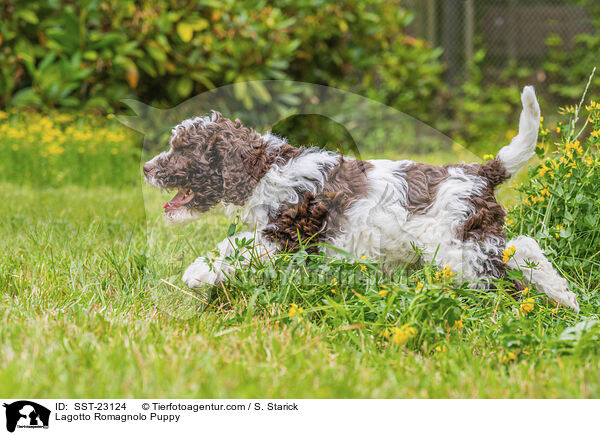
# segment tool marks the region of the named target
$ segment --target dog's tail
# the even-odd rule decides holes
[[[534,150],[536,146],[538,133],[540,122],[540,110],[533,86],[526,86],[523,90],[521,97],[523,108],[520,116],[519,131],[517,135],[512,139],[511,143],[500,150],[497,156],[497,160],[501,162],[509,178],[516,174],[535,153]]]

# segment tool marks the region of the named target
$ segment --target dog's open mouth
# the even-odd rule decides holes
[[[169,201],[162,206],[166,213],[168,211],[173,211],[178,209],[189,202],[194,198],[194,194],[191,189],[183,188],[179,188],[178,193]]]

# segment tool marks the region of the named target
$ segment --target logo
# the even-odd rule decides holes
[[[47,429],[49,425],[50,414],[50,410],[43,406],[31,401],[22,400],[7,404],[2,405],[6,408],[6,427],[9,432],[14,432],[16,428],[26,428],[30,429],[41,428]]]

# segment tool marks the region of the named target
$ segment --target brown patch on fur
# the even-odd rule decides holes
[[[448,172],[447,168],[438,166],[420,163],[414,163],[404,169],[399,175],[403,177],[408,184],[406,207],[411,214],[422,214],[426,212],[435,200],[440,184],[448,178]]]
[[[465,165],[447,165],[448,167],[452,166],[461,168],[468,174],[479,176],[487,180],[489,186],[493,189],[511,177],[510,175],[506,170],[503,163],[497,158],[489,161],[484,165],[476,163]]]
[[[506,213],[503,207],[497,201],[492,187],[488,185],[484,189],[479,196],[472,196],[468,199],[475,212],[468,216],[461,228],[459,230],[459,237],[463,240],[472,240],[481,241],[491,236],[505,239],[506,235],[504,231],[504,222]]]
[[[465,172],[482,177],[487,180],[487,184],[479,196],[469,196],[469,201],[475,212],[470,215],[459,230],[459,237],[463,240],[472,240],[481,241],[491,236],[505,240],[506,234],[504,231],[504,225],[506,212],[502,206],[498,203],[493,189],[499,184],[506,180],[509,176],[503,164],[497,158],[489,162],[485,165],[469,165],[463,166]]]
[[[458,230],[460,239],[464,241],[470,240],[481,242],[490,238],[505,241],[507,236],[504,227],[506,211],[497,201],[494,190],[497,186],[510,177],[501,161],[496,158],[483,165],[476,164],[463,166],[465,172],[482,177],[487,181],[487,185],[479,195],[469,197],[468,201],[475,212],[470,215]],[[484,273],[489,276],[505,280],[513,283],[514,289],[508,292],[514,297],[518,298],[523,289],[523,284],[518,281],[507,279],[506,274],[508,267],[498,255],[489,259],[484,265]]]
[[[370,163],[358,160],[346,160],[341,155],[338,164],[331,168],[322,170],[329,171],[322,191],[315,195],[309,192],[301,193],[299,203],[286,203],[280,207],[274,216],[270,217],[269,224],[263,233],[266,238],[276,242],[281,250],[293,251],[298,249],[301,241],[305,243],[309,240],[313,243],[335,235],[340,227],[345,212],[353,201],[363,196],[367,190],[367,184],[366,171],[373,166]],[[315,247],[309,247],[308,251],[316,251]]]
[[[191,189],[195,195],[186,207],[200,212],[204,212],[221,201],[237,205],[243,205],[261,178],[275,162],[282,163],[298,155],[302,150],[286,144],[275,150],[269,149],[259,133],[242,125],[239,120],[232,121],[215,111],[213,121],[206,125],[201,121],[187,125],[179,125],[171,137],[172,152],[154,161],[146,176],[158,180],[162,187],[169,189]]]
[[[420,163],[414,163],[398,172],[399,176],[403,176],[408,185],[406,206],[409,212],[413,214],[423,214],[430,208],[436,197],[440,184],[448,179],[448,169],[454,167],[463,169],[466,173],[484,178],[487,182],[489,187],[492,189],[510,177],[502,163],[497,158],[484,165],[476,163],[468,165],[452,164],[442,166],[438,166]]]
[[[220,115],[216,133],[215,142],[223,160],[222,168],[223,188],[223,200],[228,203],[236,205],[243,205],[246,201],[260,180],[272,165],[275,160],[287,160],[299,154],[301,150],[286,144],[281,147],[276,155],[269,154],[266,145],[261,135],[252,129],[243,126],[238,119],[234,122]]]
[[[481,176],[487,179],[489,184],[492,188],[496,187],[511,177],[510,176],[503,163],[497,158],[496,158],[486,163],[488,164],[482,166],[480,172]]]

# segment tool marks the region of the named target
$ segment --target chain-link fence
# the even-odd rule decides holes
[[[486,55],[483,67],[485,76],[491,80],[512,62],[516,61],[533,69],[540,69],[548,49],[547,38],[559,36],[564,44],[563,49],[569,49],[575,35],[595,32],[590,17],[577,0],[405,0],[406,7],[414,11],[416,17],[408,30],[413,34],[425,39],[432,45],[442,47],[444,51],[443,58],[446,64],[446,78],[449,83],[456,84],[468,76],[468,65],[478,49],[485,50]]]

